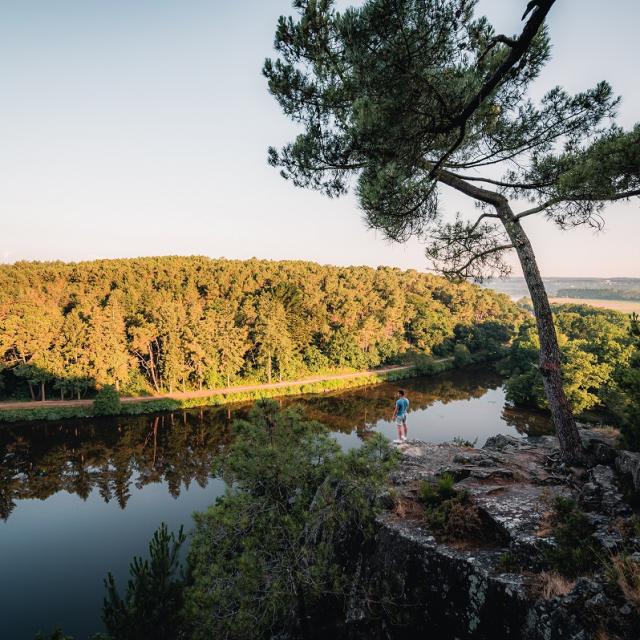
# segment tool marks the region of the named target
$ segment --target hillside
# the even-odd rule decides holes
[[[522,313],[506,296],[466,283],[454,284],[435,276],[392,268],[334,267],[305,262],[237,261],[199,257],[156,257],[76,263],[22,263],[0,266],[0,372],[4,397],[80,397],[100,386],[111,383],[127,394],[208,388],[240,381],[268,381],[339,369],[362,369],[396,361],[409,351],[448,356],[457,342],[474,351],[482,349],[487,341],[505,339],[522,319]]]

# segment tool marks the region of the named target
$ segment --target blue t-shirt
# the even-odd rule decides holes
[[[407,413],[409,406],[409,400],[404,397],[400,397],[396,402],[397,413],[397,417],[400,418],[404,417]]]

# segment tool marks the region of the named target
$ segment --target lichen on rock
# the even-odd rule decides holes
[[[592,545],[602,557],[625,550],[640,553],[637,539],[622,533],[634,517],[620,489],[619,476],[636,474],[635,455],[618,451],[598,434],[585,431],[581,433],[591,459],[591,469],[573,469],[562,462],[555,437],[520,439],[501,435],[489,439],[482,449],[416,441],[400,444],[401,463],[391,476],[396,507],[381,514],[375,551],[361,564],[357,580],[360,593],[377,620],[384,618],[383,626],[371,624],[371,616],[360,617],[356,627],[372,638],[410,638],[418,636],[466,639],[513,638],[532,640],[567,638],[587,640],[606,630],[614,637],[638,640],[640,614],[627,604],[599,566],[588,575],[565,581],[559,594],[545,599],[533,586],[538,576],[547,569],[544,549],[555,544],[550,516],[555,499],[574,501],[592,533],[583,544]],[[436,483],[446,473],[455,478],[455,490],[469,496],[482,518],[485,534],[479,539],[445,541],[431,530],[419,498],[421,483]],[[376,608],[375,602],[385,602],[384,608]]]

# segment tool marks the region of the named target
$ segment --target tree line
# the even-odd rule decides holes
[[[82,397],[105,385],[113,385],[124,395],[217,387],[242,381],[269,382],[327,370],[362,369],[396,361],[409,351],[438,356],[450,355],[458,342],[478,350],[478,340],[509,336],[525,316],[506,296],[465,283],[455,284],[437,276],[387,267],[334,267],[305,262],[238,261],[200,257],[161,257],[72,263],[21,262],[0,267],[0,395],[19,398]]]
[[[562,288],[557,291],[557,297],[562,297],[580,299],[626,300],[633,301],[640,301],[640,289],[599,288]]]

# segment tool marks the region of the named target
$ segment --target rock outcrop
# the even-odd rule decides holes
[[[355,636],[377,638],[509,639],[548,640],[559,638],[586,640],[606,630],[611,638],[637,638],[639,613],[612,596],[603,575],[584,576],[566,586],[565,592],[542,598],[536,585],[542,566],[541,545],[554,543],[547,521],[554,496],[572,497],[581,505],[593,526],[593,539],[583,541],[604,554],[614,553],[630,541],[619,531],[633,516],[623,497],[618,478],[622,472],[637,486],[639,468],[635,454],[617,451],[611,442],[596,434],[584,431],[583,438],[593,461],[588,471],[571,468],[561,462],[555,437],[524,440],[502,435],[489,439],[482,449],[412,441],[399,445],[402,461],[392,479],[393,507],[380,517],[376,548],[359,564],[352,602],[347,617]],[[455,489],[467,491],[481,516],[485,533],[481,543],[465,540],[446,544],[437,540],[427,525],[418,495],[422,481],[435,481],[446,472],[456,479]],[[640,540],[630,542],[640,553]]]

